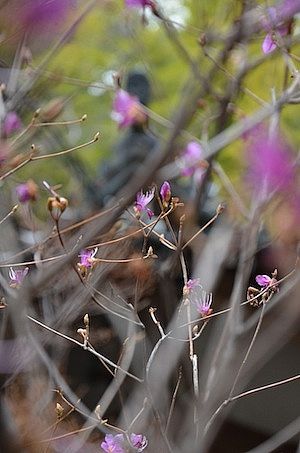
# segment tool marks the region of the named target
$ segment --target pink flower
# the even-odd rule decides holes
[[[87,249],[83,250],[79,256],[81,260],[79,264],[82,267],[87,268],[91,268],[93,265],[93,261],[96,254],[98,250],[98,248],[93,248],[95,249]]]
[[[5,117],[3,124],[3,131],[5,136],[7,137],[18,131],[22,126],[22,123],[19,117],[16,112],[8,112]]]
[[[206,293],[201,287],[201,292],[197,291],[194,298],[193,297],[192,301],[196,306],[196,308],[200,315],[203,317],[209,316],[213,311],[213,309],[211,309],[212,299],[212,293]]]
[[[25,203],[29,201],[35,201],[37,197],[38,188],[34,181],[30,179],[25,183],[20,184],[16,187],[16,191],[18,199],[20,203]]]
[[[261,287],[265,287],[269,286],[272,281],[272,278],[267,275],[257,275],[255,279],[259,286],[260,285]]]
[[[183,293],[186,295],[190,294],[192,291],[199,287],[202,288],[200,284],[200,279],[196,278],[197,279],[189,279],[186,284],[183,290]]]
[[[141,434],[136,434],[132,433],[130,436],[130,440],[132,445],[136,450],[137,452],[141,452],[146,448],[148,444],[148,439],[147,441],[146,437]]]
[[[276,49],[277,45],[275,40],[274,39],[274,34],[275,33],[271,32],[266,35],[262,45],[262,49],[265,54],[270,53]]]
[[[123,434],[119,434],[115,435],[107,434],[104,441],[101,443],[101,447],[104,452],[109,453],[124,453],[128,451],[128,449],[125,445],[126,443],[125,438]],[[130,436],[130,441],[132,448],[130,451],[141,452],[147,447],[148,443],[146,437],[141,434],[136,434],[132,433]]]
[[[283,26],[279,28],[274,31],[268,33],[265,38],[262,45],[262,49],[265,54],[271,53],[272,52],[276,49],[278,42],[278,34],[282,37],[286,36],[288,33],[288,27]]]
[[[113,104],[112,118],[118,123],[120,128],[128,127],[136,123],[142,123],[146,120],[146,116],[142,106],[138,100],[138,97],[132,96],[127,92],[125,90],[119,89],[116,93]]]
[[[263,199],[267,195],[272,191],[276,190],[287,190],[291,188],[295,177],[294,172],[292,154],[287,144],[277,131],[270,136],[266,127],[260,129],[256,129],[247,141],[247,149],[249,169],[248,170],[248,178],[250,183],[259,197]]]
[[[263,42],[262,47],[263,52],[266,54],[273,52],[276,48],[278,44],[278,38],[284,37],[288,34],[289,30],[289,25],[282,23],[281,16],[278,12],[276,8],[271,7],[267,9],[268,17],[264,21],[264,27],[268,32]]]
[[[145,193],[145,195],[141,190],[141,192],[137,194],[134,208],[137,216],[139,217],[141,214],[141,212],[147,212],[149,219],[151,219],[154,214],[152,210],[147,207],[147,206],[152,200],[154,196],[154,188],[150,191]]]
[[[198,181],[200,181],[206,167],[205,160],[204,162],[202,158],[203,154],[202,146],[198,143],[193,141],[188,143],[181,156],[177,161],[177,163],[181,171],[181,176],[193,176]]]
[[[279,17],[286,20],[291,18],[296,14],[300,12],[300,1],[298,0],[284,0],[277,8]]]
[[[10,282],[10,286],[15,288],[19,287],[22,283],[24,279],[28,273],[29,269],[30,268],[26,267],[24,269],[20,269],[14,270],[11,266],[9,272]]]
[[[169,202],[171,198],[171,187],[168,181],[165,181],[162,185],[160,189],[160,194],[164,207],[167,207]]]
[[[59,23],[63,22],[68,12],[71,7],[71,0],[23,0],[21,10],[22,21],[26,28],[30,31],[39,31],[46,27],[48,28],[55,26]]]
[[[270,295],[279,291],[279,284],[277,280],[277,269],[275,269],[273,273],[272,271],[271,277],[267,275],[257,275],[255,279],[258,285],[261,286],[261,291],[263,290],[267,290],[267,291],[266,295],[268,299]],[[255,302],[253,305],[257,303]],[[248,292],[250,288],[249,287]]]
[[[130,8],[135,7],[139,7],[146,8],[144,7],[149,6],[151,7],[153,5],[153,1],[151,0],[125,0],[125,6]]]
[[[124,442],[124,435],[122,434],[113,435],[109,434],[106,434],[105,439],[101,444],[101,447],[104,452],[109,453],[125,453],[125,450],[122,445]]]

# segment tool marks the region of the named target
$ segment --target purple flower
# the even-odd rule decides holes
[[[27,274],[28,274],[29,268],[27,267],[23,269],[19,269],[15,270],[11,267],[10,266],[9,272],[10,282],[10,286],[13,287],[19,287],[22,283]]]
[[[183,166],[182,173],[185,176],[192,176],[195,171],[197,165],[201,159],[202,157],[202,149],[200,145],[196,142],[191,141],[193,142],[189,142],[184,150],[181,159],[182,157],[182,162]]]
[[[151,0],[125,0],[125,6],[130,8],[133,7],[139,7],[146,8],[144,7],[149,6],[151,7],[153,5],[153,1]]]
[[[132,445],[137,451],[137,452],[141,452],[146,448],[148,444],[148,439],[147,441],[146,437],[141,434],[136,434],[132,433],[130,436],[130,440]]]
[[[288,27],[284,26],[279,28],[278,28],[274,31],[270,32],[266,35],[262,45],[262,49],[265,54],[271,53],[272,52],[276,49],[278,42],[278,34],[282,37],[286,36],[288,33]]]
[[[7,137],[11,135],[22,127],[22,123],[17,113],[12,111],[13,112],[8,112],[5,117],[3,124],[3,131],[5,136]]]
[[[289,30],[289,25],[282,23],[280,18],[282,15],[278,12],[276,8],[272,7],[267,9],[268,17],[264,21],[264,27],[268,32],[263,42],[262,47],[263,52],[266,54],[273,52],[276,48],[278,44],[278,38],[284,37],[288,34]]]
[[[267,275],[257,275],[255,279],[259,286],[260,285],[262,287],[266,287],[270,285],[272,281],[272,278]]]
[[[198,180],[200,180],[203,174],[205,166],[202,158],[203,152],[202,147],[196,142],[193,141],[188,143],[181,156],[177,161],[178,165],[180,168],[182,176],[194,176]]]
[[[71,6],[71,0],[28,0],[23,2],[21,9],[22,21],[25,27],[30,31],[38,31],[52,27],[64,21],[69,10]]]
[[[271,32],[266,35],[262,45],[262,49],[265,54],[271,53],[271,52],[275,50],[277,46],[276,41],[274,38],[277,38],[275,37],[273,32]]]
[[[21,203],[24,203],[30,200],[31,198],[28,188],[26,183],[22,184],[21,184],[16,187],[16,191],[18,199]]]
[[[198,293],[193,301],[195,303],[196,307],[197,310],[202,317],[204,317],[208,316],[212,313],[213,309],[210,308],[212,303],[212,293],[207,293],[203,290],[201,288],[201,293]]]
[[[286,21],[290,19],[296,14],[300,12],[300,1],[298,0],[284,0],[284,1],[276,6],[277,16],[281,21]]]
[[[162,185],[160,189],[160,195],[164,206],[167,206],[171,198],[171,187],[168,181],[165,181]]]
[[[81,260],[79,264],[79,266],[85,268],[85,269],[93,267],[93,261],[96,254],[98,250],[98,248],[94,248],[96,249],[86,249],[82,251],[81,252],[79,256]]]
[[[142,191],[137,194],[134,208],[137,216],[139,217],[141,214],[141,212],[147,212],[150,220],[154,214],[152,210],[147,207],[147,206],[152,200],[154,196],[154,189],[152,189],[152,190],[148,192],[148,191],[144,194]]]
[[[256,130],[248,142],[247,148],[249,169],[248,170],[248,179],[259,197],[263,199],[267,195],[272,191],[277,190],[285,190],[290,189],[294,180],[294,172],[291,152],[289,147],[277,131],[270,136],[265,126],[264,127],[259,130]]]
[[[38,188],[34,181],[30,179],[25,183],[19,184],[16,188],[16,192],[18,199],[20,203],[25,203],[29,201],[34,201],[36,200]]]
[[[189,294],[198,287],[200,287],[202,288],[200,284],[200,279],[196,278],[197,279],[189,279],[183,290],[183,293],[187,295]]]
[[[271,277],[267,275],[257,275],[255,279],[258,284],[262,289],[260,290],[266,290],[267,288],[268,292],[267,295],[270,295],[270,290],[272,292],[271,293],[275,293],[279,291],[279,284],[276,277],[277,277],[277,269],[275,269],[273,273],[272,271]]]
[[[125,451],[122,445],[124,441],[124,436],[123,434],[119,434],[115,435],[108,434],[105,436],[105,440],[101,443],[101,447],[104,452],[109,453],[125,453]]]
[[[120,128],[127,127],[137,123],[142,123],[146,120],[146,116],[142,106],[139,102],[137,97],[131,95],[124,90],[119,89],[116,93],[113,103],[112,117],[118,124]]]

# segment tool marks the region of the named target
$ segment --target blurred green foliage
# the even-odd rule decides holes
[[[33,90],[38,106],[42,106],[53,98],[62,97],[65,101],[65,108],[61,118],[65,120],[79,118],[86,113],[89,119],[83,124],[69,127],[59,125],[55,130],[66,147],[75,145],[90,140],[97,130],[101,132],[101,139],[95,144],[76,152],[83,163],[90,178],[96,178],[96,170],[102,159],[110,156],[112,149],[122,133],[110,117],[113,93],[112,87],[104,88],[88,87],[89,83],[102,85],[113,72],[126,76],[129,70],[136,68],[144,70],[151,79],[153,96],[150,108],[159,115],[170,120],[181,99],[183,86],[189,76],[189,68],[168,38],[159,20],[147,14],[145,25],[140,10],[126,10],[121,1],[100,1],[85,18],[66,44],[53,57]],[[214,63],[205,54],[198,41],[203,33],[214,34],[216,39],[207,44],[206,52],[214,59],[222,45],[222,35],[228,31],[233,22],[240,14],[243,2],[234,0],[230,1],[199,2],[199,0],[188,0],[176,3],[176,21],[184,22],[184,27],[177,27],[178,35],[183,45],[192,56],[198,58],[200,71],[205,74]],[[273,54],[262,64],[248,74],[243,83],[244,90],[234,102],[231,122],[249,114],[279,95],[284,85],[286,67],[283,55],[278,52]],[[241,67],[250,60],[261,56],[262,36],[253,36],[248,46],[239,45],[232,52],[224,68],[217,70],[213,83],[215,96],[205,97],[189,130],[201,140],[205,130],[211,136],[217,132],[213,118],[218,112],[217,97],[224,94]],[[71,190],[76,190],[76,181],[70,179],[69,174],[61,158],[34,164],[18,174],[19,179],[33,176],[32,171],[41,176],[53,169],[53,183],[62,183]],[[243,166],[243,141],[236,141],[220,153],[220,161],[235,183],[240,185]],[[297,119],[299,106],[287,106],[284,110],[282,127],[296,148],[300,143],[300,136]],[[165,127],[150,120],[150,128],[162,139],[167,137],[168,131]],[[49,50],[47,47],[42,53],[33,54],[33,66],[37,67]],[[50,128],[40,135],[52,133]],[[291,51],[297,55],[298,46]],[[299,62],[293,59],[296,69]],[[184,20],[179,19],[182,10]],[[25,120],[30,121],[29,112]]]

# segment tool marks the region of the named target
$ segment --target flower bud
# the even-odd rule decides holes
[[[38,187],[32,179],[29,179],[26,183],[20,184],[16,187],[16,191],[18,199],[20,203],[25,203],[28,201],[35,201],[37,197],[38,189]]]
[[[60,403],[57,402],[56,405],[55,411],[58,419],[62,419],[60,418],[62,417],[64,412],[64,408],[62,407]]]
[[[4,120],[3,127],[3,131],[6,137],[11,135],[21,129],[22,125],[21,119],[19,117],[16,112],[12,111],[8,112]]]
[[[171,189],[170,185],[168,181],[165,181],[162,185],[160,189],[160,194],[164,208],[168,207],[169,202],[171,198]]]
[[[87,314],[85,314],[84,319],[84,323],[86,327],[87,329],[89,325],[89,315]]]
[[[218,215],[220,215],[226,208],[226,207],[225,203],[221,203],[217,206],[216,213]]]

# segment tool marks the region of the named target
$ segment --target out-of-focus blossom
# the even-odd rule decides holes
[[[104,452],[109,453],[126,453],[130,444],[126,440],[123,434],[119,434],[115,435],[107,434],[104,441],[101,443],[101,447]],[[146,448],[148,444],[146,437],[141,434],[136,434],[132,433],[130,436],[130,440],[131,446],[130,451],[142,452]]]
[[[26,183],[18,184],[20,185],[16,186],[16,191],[19,202],[24,203],[28,202],[29,201],[35,201],[37,197],[38,187],[33,180],[29,179]]]
[[[201,160],[203,152],[201,147],[197,142],[193,142],[193,141],[188,143],[182,154],[181,158],[179,162],[181,165],[182,171],[182,175],[185,176],[192,176],[197,168],[198,165]]]
[[[300,12],[300,1],[298,0],[284,0],[276,6],[277,13],[278,17],[282,20],[286,20],[291,19],[296,14]]]
[[[183,292],[186,295],[190,294],[192,291],[199,287],[201,287],[200,283],[200,279],[196,278],[197,279],[189,279],[184,287]]]
[[[140,124],[144,123],[146,119],[146,115],[137,97],[131,95],[124,90],[118,88],[113,102],[113,106],[112,117],[118,124],[120,128],[128,127],[134,124]]]
[[[72,0],[23,0],[21,8],[21,18],[20,18],[24,25],[29,31],[33,30],[35,31],[40,30],[46,27],[50,28],[57,25],[61,23],[65,20],[67,14],[72,5]]]
[[[182,155],[177,159],[177,165],[179,166],[180,170],[182,176],[193,176],[199,183],[207,166],[207,162],[203,160],[203,152],[202,148],[200,144],[194,141],[191,142],[189,142],[183,151]]]
[[[151,7],[153,5],[153,1],[151,0],[125,0],[125,6],[130,8],[133,7],[139,7],[146,8],[144,7],[149,6]]]
[[[79,256],[80,257],[80,261],[79,265],[82,267],[87,268],[87,269],[93,267],[94,262],[94,258],[98,250],[98,248],[93,248],[95,249],[86,249],[82,251],[81,252]]]
[[[122,445],[124,442],[124,436],[123,434],[119,434],[115,435],[108,434],[105,436],[105,440],[101,443],[101,447],[104,452],[109,453],[125,453],[125,450]]]
[[[257,275],[255,279],[259,286],[264,287],[270,286],[269,285],[272,280],[272,278],[270,276],[266,275]]]
[[[142,212],[147,212],[149,219],[151,219],[154,214],[152,210],[146,206],[152,201],[152,200],[154,196],[154,190],[150,190],[152,191],[148,191],[144,194],[142,191],[137,194],[134,208],[137,216],[139,217],[140,216]]]
[[[262,47],[263,52],[266,54],[273,52],[276,48],[278,44],[278,36],[285,37],[288,33],[288,27],[286,26],[282,26],[271,32],[267,33],[263,42]]]
[[[11,267],[10,266],[9,272],[10,282],[10,286],[15,288],[19,287],[22,283],[24,279],[28,273],[29,269],[30,268],[26,267],[23,269],[17,269],[15,270]]]
[[[162,202],[164,207],[167,207],[169,202],[171,198],[171,187],[168,181],[165,181],[162,185],[160,189],[160,194]]]
[[[146,448],[148,444],[148,439],[147,441],[146,437],[141,434],[136,434],[132,433],[130,436],[130,440],[132,445],[136,450],[137,452],[141,452]]]
[[[262,200],[274,190],[287,190],[291,188],[294,181],[294,171],[293,167],[292,154],[288,145],[280,135],[278,131],[275,132],[270,136],[266,127],[254,132],[247,142],[247,155],[249,167],[248,176],[249,181],[258,197]]]
[[[212,293],[207,293],[203,290],[201,289],[195,296],[192,300],[192,301],[195,305],[197,310],[202,317],[205,317],[210,315],[213,311],[211,307],[212,301]]]
[[[267,17],[263,21],[264,28],[266,29],[267,33],[262,44],[262,49],[265,54],[271,53],[275,50],[278,45],[280,39],[288,35],[289,31],[289,24],[283,22],[282,17],[288,17],[288,12],[286,8],[290,8],[289,7],[286,1],[286,5],[282,4],[281,11],[275,7],[271,7],[267,8]]]
[[[7,113],[4,119],[3,126],[3,132],[6,137],[7,137],[18,131],[22,127],[22,123],[19,117],[16,112],[12,111]]]

